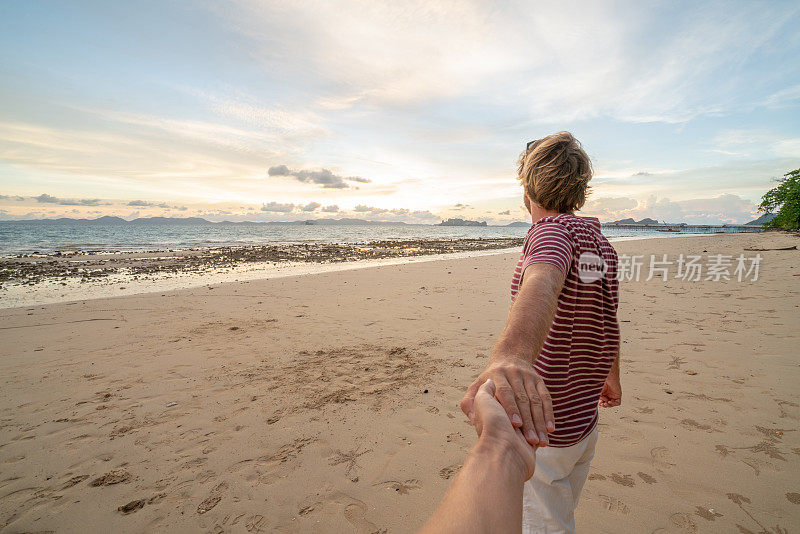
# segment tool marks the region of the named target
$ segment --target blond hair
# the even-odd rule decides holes
[[[570,132],[562,131],[532,142],[521,155],[519,161],[518,177],[528,197],[542,208],[563,213],[571,213],[581,208],[585,202],[590,188],[588,183],[592,176],[591,161],[579,142]]]

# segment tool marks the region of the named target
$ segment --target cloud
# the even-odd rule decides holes
[[[268,170],[268,176],[291,176],[301,182],[319,184],[324,188],[339,189],[345,189],[351,187],[347,182],[370,183],[369,179],[357,176],[345,177],[335,174],[329,170],[324,168],[319,170],[291,170],[285,165],[271,166]]]
[[[145,207],[156,207],[164,209],[172,209],[182,211],[186,211],[188,208],[185,206],[171,205],[167,203],[163,202],[154,202],[139,200],[132,200],[127,203],[126,206]]]
[[[329,205],[322,208],[322,211],[328,213],[335,213],[340,211],[340,209],[338,205]]]
[[[455,204],[453,207],[454,210],[462,210],[470,207],[469,205],[458,203],[459,204]]]
[[[46,194],[42,194],[33,198],[40,203],[56,204],[70,206],[96,206],[101,205],[100,199],[63,199]]]
[[[295,204],[289,203],[282,204],[282,203],[272,202],[262,204],[261,211],[275,213],[291,213],[295,208]]]
[[[725,154],[739,156],[774,157],[800,157],[800,137],[792,137],[764,129],[727,129],[719,132],[713,140],[714,147],[711,151]]]
[[[316,210],[321,207],[321,204],[316,202],[310,202],[307,204],[299,207],[302,212],[312,212]]]
[[[779,108],[788,107],[800,101],[800,84],[797,84],[778,91],[768,96],[764,101],[764,105],[770,108]]]
[[[511,214],[510,210],[504,210],[506,211],[499,212],[498,215],[505,216],[510,216]]]
[[[352,210],[357,213],[362,214],[369,218],[385,221],[397,221],[423,223],[438,221],[440,218],[427,210],[412,210],[405,208],[382,208],[365,205],[358,205]]]
[[[478,102],[493,113],[512,102],[517,119],[559,123],[605,116],[632,122],[683,122],[699,115],[709,115],[740,102],[746,94],[738,80],[745,65],[776,54],[775,47],[793,47],[792,26],[797,12],[780,4],[737,4],[735,9],[720,10],[716,3],[702,3],[681,9],[626,2],[624,18],[612,2],[582,2],[579,10],[566,10],[558,3],[538,3],[536,9],[520,9],[517,4],[427,2],[314,4],[313,8],[303,3],[278,4],[241,0],[231,8],[213,8],[250,42],[252,57],[283,79],[327,88],[315,101],[319,109],[423,109],[424,104],[446,101]],[[775,82],[757,88],[763,101],[775,89]],[[791,69],[781,76],[779,80],[791,77]]]
[[[625,197],[599,198],[588,201],[580,214],[597,217],[604,221],[612,221],[627,218],[641,219],[647,217],[672,223],[717,224],[739,224],[747,222],[757,217],[757,209],[753,202],[734,194],[727,193],[707,198],[700,198],[674,201],[666,197],[651,195],[641,200]]]
[[[646,171],[640,171],[635,173],[631,176],[652,176],[652,173],[650,173]]]

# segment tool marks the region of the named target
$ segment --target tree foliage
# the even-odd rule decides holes
[[[795,230],[800,229],[800,168],[785,174],[779,181],[779,185],[765,193],[759,206],[759,210],[769,213],[776,213],[776,217],[767,223],[767,227]]]

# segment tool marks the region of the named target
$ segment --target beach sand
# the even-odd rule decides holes
[[[509,280],[517,256],[506,254],[216,285],[186,290],[0,310],[0,532],[414,532],[434,510],[476,438],[457,405],[467,385],[485,365],[509,306]],[[800,250],[763,251],[758,281],[643,281],[621,283],[623,406],[602,411],[598,449],[576,518],[581,532],[797,532],[800,521]],[[746,248],[777,248],[799,244],[796,236],[774,233],[653,239],[615,243],[620,254],[739,254]]]

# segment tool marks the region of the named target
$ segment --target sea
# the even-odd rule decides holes
[[[38,254],[82,252],[117,252],[156,250],[179,250],[228,246],[310,243],[351,243],[388,240],[420,240],[502,238],[525,237],[528,226],[451,226],[400,224],[351,225],[257,224],[214,224],[150,223],[146,224],[114,223],[49,222],[0,221],[0,255],[8,257],[23,254]],[[715,233],[733,230],[723,227],[712,227],[704,231],[693,227],[691,231],[665,232],[654,229],[632,229],[616,227],[604,227],[603,232],[611,241],[655,237],[670,237],[686,233]]]

